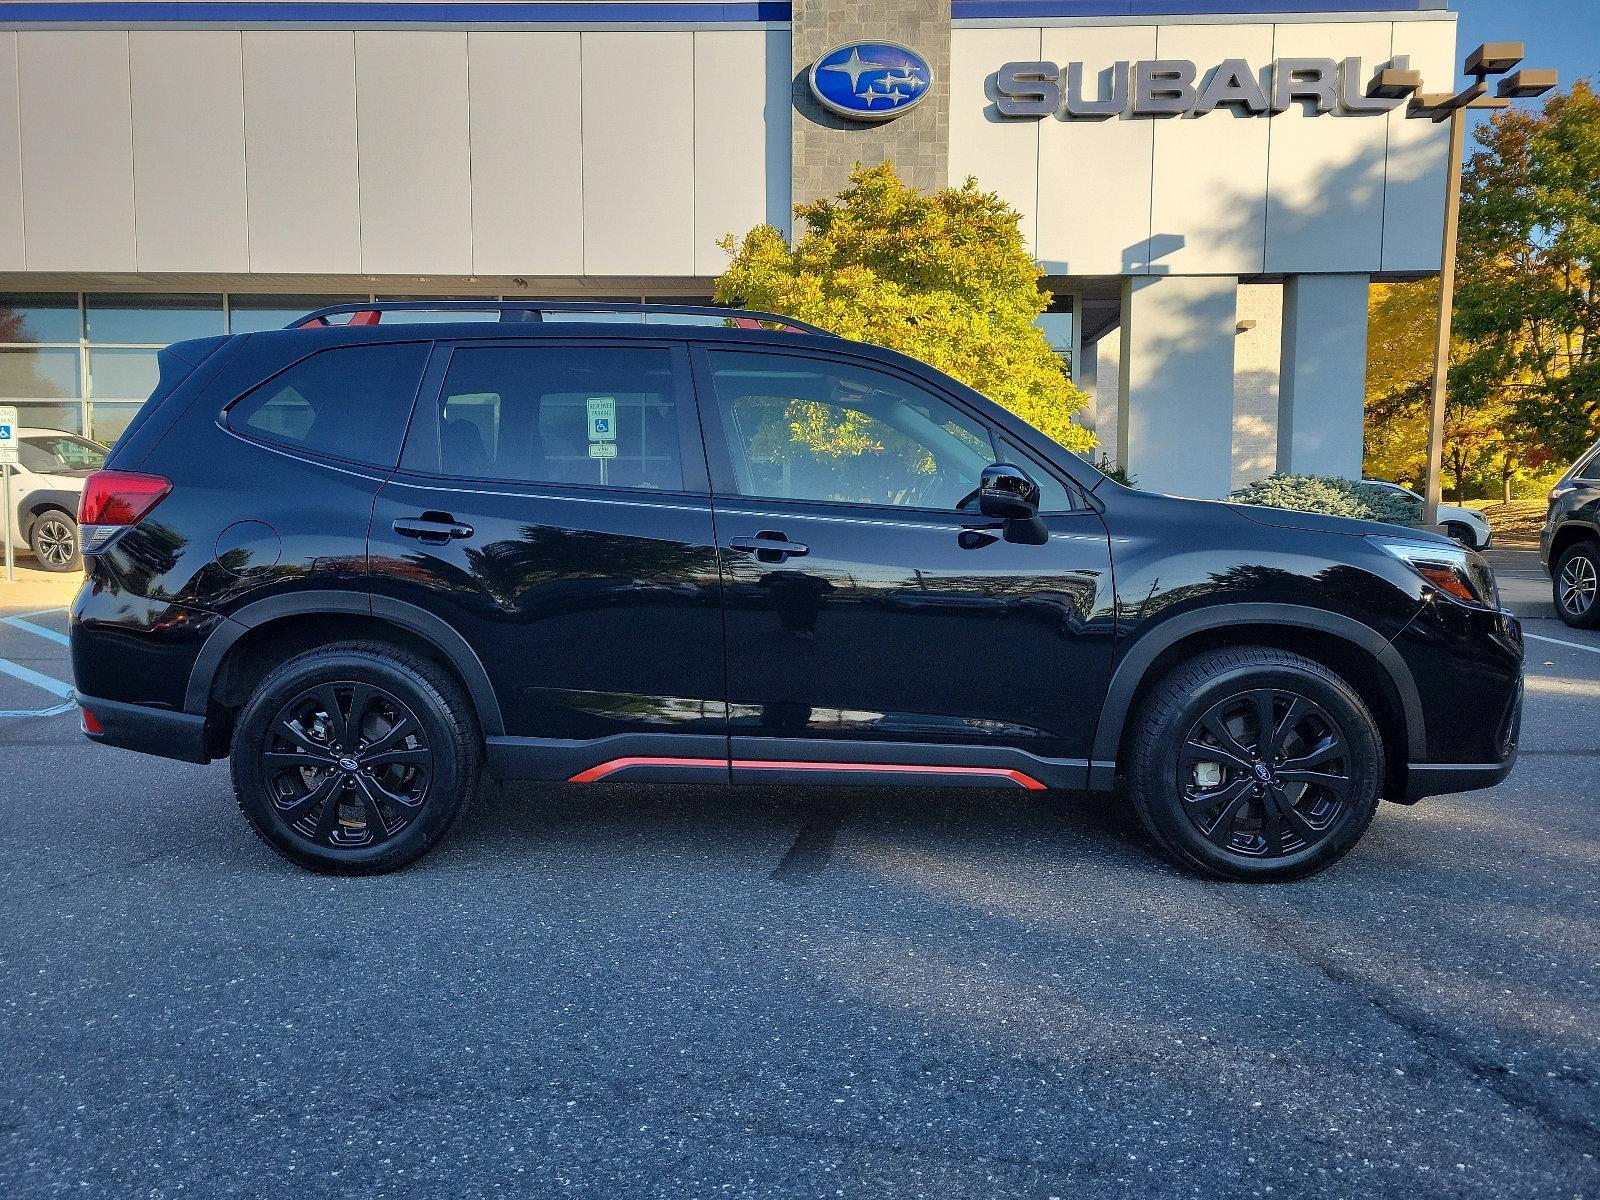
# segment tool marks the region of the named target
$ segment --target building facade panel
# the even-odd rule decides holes
[[[1149,274],[1151,259],[1170,246],[1151,247],[1151,229],[1154,123],[1149,120],[1125,120],[1118,117],[1071,119],[1058,114],[1039,120],[1039,196],[1037,256],[1049,275]],[[1110,25],[1102,27],[1043,27],[1040,60],[1059,64],[1082,62],[1085,93],[1110,94],[1116,63],[1155,58],[1157,29],[1155,25]]]
[[[480,274],[522,275],[526,274],[579,275],[584,271],[583,190],[582,186],[583,138],[581,33],[573,31],[494,31],[468,34],[470,114],[473,271]]]
[[[1041,123],[1006,120],[996,111],[993,78],[996,64],[1013,61],[1033,61],[1041,58],[1042,29],[1026,28],[957,28],[951,33],[949,185],[959,187],[968,176],[976,178],[984,189],[996,192],[1021,214],[1020,227],[1030,250],[1038,245],[1039,155]]]
[[[693,273],[705,277],[721,273],[729,256],[717,243],[728,234],[739,237],[761,222],[788,230],[791,180],[788,168],[790,138],[787,68],[790,40],[780,33],[766,30],[701,30],[694,35],[694,224]],[[760,100],[729,105],[729,94]]]
[[[357,144],[355,34],[349,31],[295,30],[245,30],[243,36],[246,183],[250,269],[255,272],[357,274],[361,268],[361,232]]]
[[[472,234],[466,32],[363,31],[356,34],[358,150],[363,271],[371,274],[468,275],[472,273]]]
[[[24,271],[26,266],[22,200],[21,138],[17,53],[17,34],[0,30],[0,271]]]
[[[1208,112],[1151,120],[1153,136],[1151,220],[1152,273],[1252,275],[1264,270],[1268,139],[1275,121],[1242,115],[1233,107],[1220,105]],[[1197,69],[1195,87],[1202,94],[1229,62],[1246,64],[1251,80],[1269,82],[1273,53],[1273,25],[1180,25],[1162,26],[1156,39],[1156,59],[1192,61]]]
[[[23,205],[27,271],[132,272],[137,270],[128,32],[108,30],[29,30],[18,33],[18,91],[22,130]]]
[[[140,272],[249,271],[245,171],[242,46],[240,32],[135,30],[129,34],[137,262]],[[195,221],[197,211],[207,215],[204,221]]]
[[[1446,125],[1406,117],[1402,109],[1390,114],[1384,209],[1382,271],[1400,273],[1437,273],[1441,267],[1448,138]],[[1429,90],[1453,90],[1457,58],[1453,22],[1415,22],[1395,25],[1393,53],[1409,56],[1412,68],[1420,71]]]
[[[694,53],[692,32],[619,31],[583,33],[584,169],[583,173],[585,273],[592,275],[693,275],[695,255]]]
[[[1267,193],[1267,270],[1276,273],[1380,269],[1390,116],[1381,113],[1335,119],[1315,111],[1307,101],[1298,101],[1270,121],[1272,170]],[[1347,22],[1338,24],[1280,23],[1275,28],[1275,59],[1361,60],[1363,82],[1392,57],[1393,23]]]

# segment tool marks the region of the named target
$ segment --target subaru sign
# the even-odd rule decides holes
[[[809,73],[810,89],[820,104],[834,114],[856,121],[878,122],[897,117],[920,102],[932,87],[933,73],[929,63],[916,53],[898,44],[883,42],[857,42],[838,47],[816,60]]]

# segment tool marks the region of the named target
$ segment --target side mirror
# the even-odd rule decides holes
[[[1021,467],[1007,463],[987,465],[982,472],[979,494],[979,510],[984,516],[1007,521],[1029,521],[1038,515],[1041,494],[1039,486]]]

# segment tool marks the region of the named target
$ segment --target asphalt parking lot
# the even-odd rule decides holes
[[[89,745],[59,707],[69,680],[62,611],[14,610],[0,626],[0,885],[7,900],[0,930],[0,1195],[550,1195],[678,1197],[1291,1195],[1586,1196],[1600,1190],[1600,637],[1555,622],[1528,552],[1497,553],[1507,597],[1529,621],[1529,692],[1520,769],[1497,790],[1384,808],[1355,854],[1318,879],[1265,889],[1198,882],[1161,865],[1100,808],[1031,794],[534,788],[489,789],[445,847],[402,875],[366,880],[319,879],[281,863],[248,831],[231,798],[226,765],[186,766]]]

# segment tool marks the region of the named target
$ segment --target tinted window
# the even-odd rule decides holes
[[[869,368],[806,357],[742,352],[710,353],[715,390],[741,492],[746,495],[943,509],[974,508],[982,469],[995,460],[987,429],[943,400],[898,377]]]
[[[672,357],[665,347],[551,345],[470,347],[454,351],[431,427],[417,431],[407,453],[408,465],[453,476],[530,482],[680,490],[683,486],[678,406]]]
[[[229,411],[228,425],[243,433],[296,446],[311,452],[382,466],[393,466],[397,460],[402,435],[426,357],[427,346],[421,343],[336,347],[310,356],[248,394]]]

